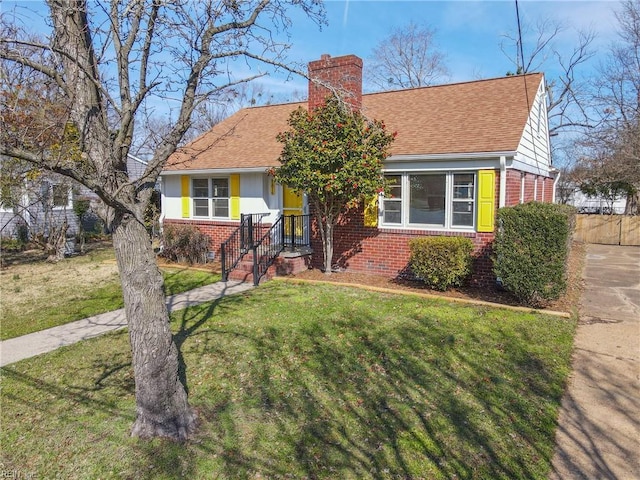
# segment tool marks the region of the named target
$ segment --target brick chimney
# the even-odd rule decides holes
[[[336,90],[348,104],[350,104],[353,110],[360,110],[362,102],[362,72],[363,64],[362,59],[354,55],[350,55],[333,58],[327,54],[323,54],[319,60],[310,62],[308,66],[309,78],[308,107],[310,111],[323,104],[328,96],[333,93],[329,86]]]

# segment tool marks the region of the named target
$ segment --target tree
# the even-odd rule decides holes
[[[599,74],[594,80],[594,92],[592,100],[599,118],[597,124],[584,135],[578,142],[582,148],[588,150],[580,162],[585,173],[582,185],[585,193],[622,192],[627,197],[626,214],[636,214],[640,209],[639,201],[640,183],[640,0],[627,0],[616,15],[618,22],[618,39],[611,47],[607,61],[601,66]]]
[[[63,157],[76,160],[80,158],[78,135],[73,126],[65,121],[68,112],[66,102],[57,96],[57,88],[41,73],[12,62],[0,60],[0,95],[1,103],[0,112],[3,122],[2,141],[22,144],[26,148],[44,150],[51,159]],[[0,204],[4,207],[10,207],[21,220],[19,224],[28,230],[28,238],[46,251],[49,261],[56,262],[64,258],[68,225],[66,208],[71,190],[71,182],[67,179],[47,175],[42,169],[18,158],[0,157]],[[32,61],[52,65],[47,55],[33,48],[26,48],[22,53]],[[2,25],[2,36],[15,35],[16,30],[7,25]],[[32,35],[31,42],[40,40]]]
[[[542,19],[534,25],[525,25],[517,36],[505,35],[505,40],[501,45],[502,52],[515,66],[515,74],[524,74],[541,70],[550,63],[559,68],[560,72],[556,78],[547,78],[546,90],[548,95],[547,112],[550,136],[556,136],[565,131],[591,127],[593,121],[588,110],[585,84],[580,82],[577,74],[579,67],[593,57],[594,53],[590,48],[595,36],[594,32],[578,30],[576,43],[569,55],[563,54],[554,43],[566,29],[562,24],[554,20]],[[535,38],[533,42],[527,42],[527,49],[522,38],[523,36]],[[513,71],[506,74],[513,75]]]
[[[20,131],[2,137],[0,154],[25,160],[38,167],[62,174],[84,185],[97,194],[105,206],[101,215],[111,233],[121,280],[129,332],[135,381],[136,415],[131,434],[144,438],[162,436],[178,440],[186,439],[195,429],[196,417],[188,402],[186,389],[180,380],[178,351],[170,330],[162,279],[145,225],[144,216],[156,181],[169,156],[174,152],[191,124],[191,114],[201,102],[239,80],[227,78],[227,67],[234,58],[243,58],[257,65],[264,62],[285,67],[282,55],[287,45],[277,43],[274,29],[289,26],[286,8],[295,5],[319,22],[323,17],[321,6],[314,0],[268,0],[173,2],[157,0],[90,2],[83,0],[47,0],[53,32],[49,43],[41,43],[20,35],[2,36],[0,40],[0,57],[42,74],[54,84],[67,109],[65,120],[78,131],[81,154],[79,159],[51,155],[48,148],[21,140]],[[171,127],[155,148],[143,176],[137,180],[130,180],[127,170],[127,158],[143,106],[172,104],[176,106]],[[48,62],[38,61],[25,50],[34,50],[48,57]]]
[[[412,22],[405,26],[394,30],[375,47],[366,72],[370,82],[381,89],[398,88],[412,88],[432,85],[441,80],[448,78],[449,73],[445,63],[445,55],[437,49],[435,42],[435,30],[425,25],[418,25]]]
[[[284,146],[279,160],[282,165],[271,172],[278,182],[306,195],[320,232],[323,248],[325,274],[330,274],[332,270],[333,246],[333,233],[340,216],[364,201],[384,191],[385,186],[381,163],[388,155],[388,150],[395,136],[387,132],[383,122],[367,119],[358,111],[353,111],[336,96],[331,96],[324,104],[309,112],[303,108],[293,111],[288,121],[289,130],[279,134],[278,139]]]

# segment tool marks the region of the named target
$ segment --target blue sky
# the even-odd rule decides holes
[[[366,62],[371,57],[373,48],[396,28],[400,28],[411,22],[428,25],[436,30],[435,41],[446,57],[445,62],[451,73],[449,81],[454,82],[503,76],[508,71],[515,71],[514,66],[500,48],[501,43],[511,44],[505,35],[515,36],[517,31],[515,0],[439,1],[420,0],[398,1],[352,0],[330,0],[325,2],[328,25],[319,27],[301,13],[292,10],[291,47],[287,58],[303,67],[310,61],[317,59],[325,52],[333,56],[352,54],[360,56]],[[580,69],[580,74],[586,76],[592,75],[615,37],[617,23],[613,12],[620,6],[618,1],[559,1],[519,0],[521,23],[530,26],[545,18],[560,22],[567,28],[556,40],[556,47],[567,56],[576,42],[577,30],[592,30],[597,36],[591,48],[598,54]],[[260,79],[265,95],[273,94],[275,100],[305,97],[307,88],[306,81],[300,78],[286,80],[283,75]],[[0,1],[0,9],[7,11],[17,4],[20,8],[23,20],[36,30],[45,30],[44,23],[30,19],[30,11],[43,13],[47,10],[42,0]],[[541,69],[549,78],[557,74],[557,61],[548,61]],[[524,50],[533,46],[536,40],[525,33]]]
[[[451,73],[450,81],[454,82],[503,76],[508,71],[515,71],[514,66],[500,48],[501,43],[510,44],[505,35],[515,36],[517,31],[515,0],[475,1],[398,1],[342,0],[326,2],[328,25],[321,30],[310,21],[300,16],[295,16],[292,30],[290,59],[304,63],[317,59],[325,52],[334,56],[353,54],[360,56],[366,62],[371,57],[373,48],[395,28],[401,28],[410,22],[423,23],[436,30],[435,41],[446,57],[445,62]],[[580,70],[583,75],[590,75],[603,59],[608,47],[615,38],[617,22],[614,13],[620,4],[615,1],[547,1],[519,0],[519,6],[522,25],[533,25],[544,18],[560,22],[566,27],[555,43],[556,48],[568,56],[576,42],[578,30],[592,30],[597,36],[592,46],[597,55]],[[541,69],[549,76],[557,74],[557,61],[548,61]],[[265,82],[272,91],[292,88],[291,82],[284,86],[273,79]],[[524,40],[525,51],[535,45],[535,39],[525,33]],[[306,91],[306,82],[294,79],[294,89]]]

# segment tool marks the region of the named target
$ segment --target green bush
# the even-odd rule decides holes
[[[414,274],[432,288],[443,291],[452,286],[459,286],[471,272],[473,244],[470,238],[463,237],[424,237],[412,240],[409,245],[411,250],[410,265]]]
[[[176,262],[192,264],[197,263],[205,263],[211,239],[194,226],[190,225],[165,225],[162,235],[162,250],[160,255],[168,260]]]
[[[538,307],[558,298],[566,290],[566,265],[575,218],[575,208],[564,205],[532,202],[511,207],[501,208],[498,212],[498,220],[499,228],[493,245],[494,255],[494,273],[505,288],[512,293],[522,302],[528,305]]]
[[[21,240],[9,237],[0,237],[0,251],[5,252],[20,252],[24,250],[26,244],[21,241]]]

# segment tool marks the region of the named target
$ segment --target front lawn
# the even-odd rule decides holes
[[[252,291],[172,314],[173,327],[183,356],[192,406],[198,411],[201,424],[197,437],[183,445],[161,440],[146,442],[128,437],[136,407],[127,333],[120,331],[55,351],[2,369],[2,469],[42,478],[221,479],[296,478],[356,479],[546,478],[553,453],[556,418],[569,368],[575,321],[556,317],[364,291],[347,287],[271,282]]]
[[[4,340],[85,318],[89,316],[121,308],[123,303],[119,277],[112,247],[107,247],[92,251],[86,255],[70,258],[56,264],[40,261],[11,266],[0,271],[0,290],[2,297],[0,304],[0,339]],[[222,279],[219,274],[177,267],[162,267],[165,283],[165,289],[168,295],[187,291],[197,287],[213,283]]]

